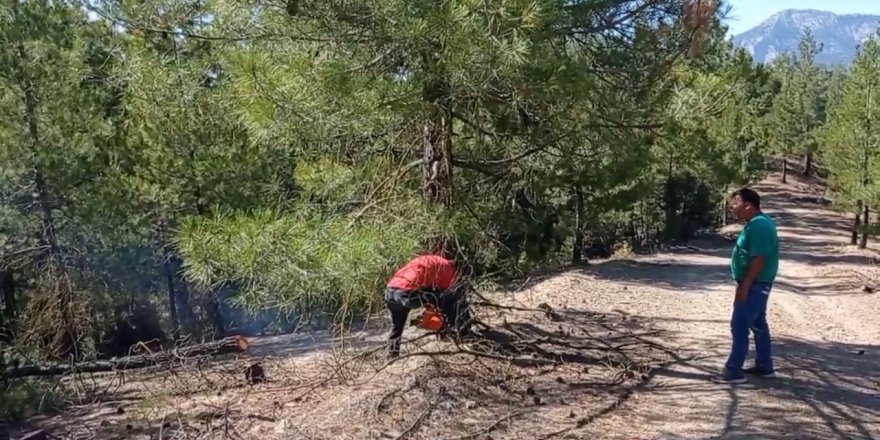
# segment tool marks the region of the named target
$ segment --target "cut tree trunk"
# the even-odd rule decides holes
[[[176,360],[199,357],[220,355],[246,352],[250,346],[247,338],[240,336],[232,336],[220,340],[148,354],[136,355],[103,361],[84,363],[40,366],[34,365],[6,369],[2,376],[6,378],[16,378],[38,376],[50,376],[74,373],[91,373],[144,368],[159,365],[167,364]]]
[[[862,206],[863,201],[859,200],[857,202],[857,208],[855,216],[851,233],[851,245],[857,245],[858,241],[861,224]]]

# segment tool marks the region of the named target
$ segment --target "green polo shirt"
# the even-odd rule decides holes
[[[735,281],[741,281],[746,277],[752,257],[765,255],[765,264],[755,281],[760,282],[772,283],[775,279],[778,271],[779,259],[779,244],[776,225],[773,219],[762,213],[757,215],[747,222],[740,234],[733,249],[731,256],[731,275]]]

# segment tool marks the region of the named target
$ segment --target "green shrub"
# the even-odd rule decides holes
[[[425,238],[438,234],[442,229],[437,216],[430,215],[425,208],[418,210],[404,202],[397,205],[400,212],[386,212],[381,215],[360,216],[357,211],[346,214],[328,214],[305,205],[295,213],[282,213],[266,211],[220,215],[209,218],[194,218],[184,224],[178,235],[178,245],[184,257],[186,275],[202,292],[231,284],[238,286],[238,292],[232,299],[236,304],[254,312],[270,309],[281,310],[300,317],[342,313],[348,315],[368,312],[381,298],[381,288],[394,269],[420,251]]]
[[[63,409],[66,404],[68,396],[64,389],[58,384],[45,380],[11,379],[13,380],[0,380],[0,416],[0,420],[7,420],[17,422],[38,414],[52,413]]]

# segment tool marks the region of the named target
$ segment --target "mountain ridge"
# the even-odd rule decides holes
[[[768,63],[785,53],[797,52],[801,36],[810,28],[815,40],[823,47],[816,58],[817,63],[829,66],[850,64],[857,54],[858,46],[876,34],[880,28],[880,15],[870,14],[841,14],[815,9],[786,9],[770,16],[757,26],[733,37],[733,45],[746,49],[757,62]]]

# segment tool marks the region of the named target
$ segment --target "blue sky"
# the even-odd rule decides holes
[[[849,13],[880,14],[880,0],[727,0],[727,4],[731,5],[732,9],[728,15],[727,23],[730,28],[730,33],[734,35],[747,30],[759,24],[773,14],[785,9],[813,9],[824,10],[844,14]]]

